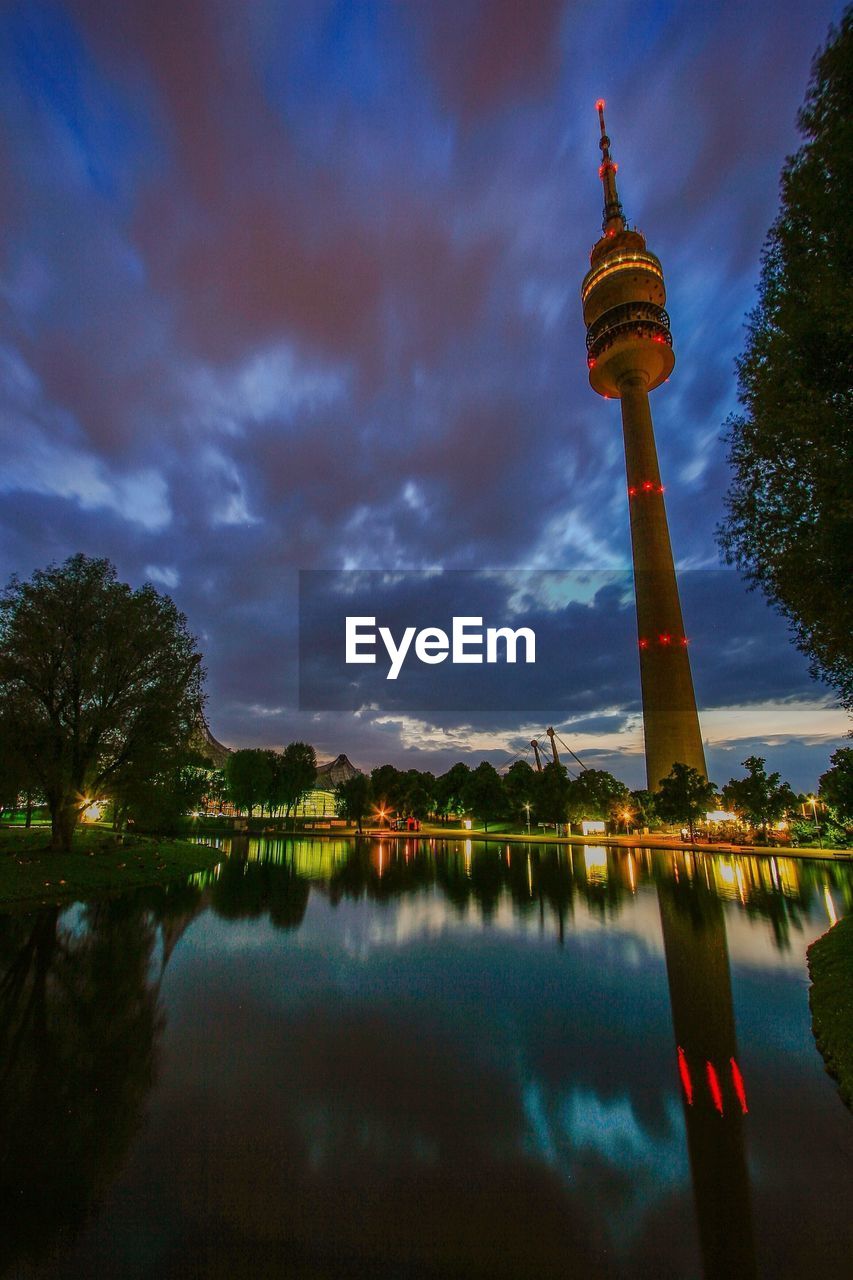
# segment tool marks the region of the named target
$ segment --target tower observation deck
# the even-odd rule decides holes
[[[601,396],[620,400],[625,451],[637,618],[647,778],[649,790],[655,790],[677,761],[706,774],[706,769],[685,632],[682,618],[648,394],[667,379],[675,366],[663,271],[659,259],[648,251],[644,235],[626,224],[617,190],[616,173],[604,120],[604,101],[596,103],[599,116],[601,160],[599,172],[604,192],[602,237],[594,244],[581,290],[590,385]]]

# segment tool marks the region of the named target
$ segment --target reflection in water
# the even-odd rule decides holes
[[[65,912],[55,906],[32,915],[0,916],[0,1156],[3,1231],[0,1269],[21,1258],[38,1258],[66,1246],[81,1226],[93,1202],[113,1178],[141,1122],[145,1099],[156,1077],[157,1043],[163,1025],[158,990],[165,966],[183,927],[200,900],[200,890],[180,887],[171,891],[132,895]],[[154,956],[158,924],[161,936],[160,958]]]
[[[257,841],[222,841],[223,862],[181,888],[29,917],[0,917],[0,1013],[3,1209],[16,1209],[0,1264],[41,1259],[36,1275],[58,1274],[49,1258],[63,1258],[62,1275],[404,1275],[408,1276],[691,1275],[697,1270],[682,1198],[692,1182],[699,1255],[707,1278],[757,1275],[746,1144],[757,1089],[737,1050],[725,919],[767,921],[761,932],[781,957],[818,909],[827,920],[852,908],[850,871],[836,865],[635,850],[411,839]],[[169,1087],[157,1082],[159,1043],[176,1035]],[[659,1000],[662,943],[671,1019]],[[229,950],[231,937],[255,940],[251,953]],[[135,1253],[142,1233],[152,1262]],[[518,949],[525,937],[545,945]]]
[[[657,887],[677,1056],[704,1273],[708,1280],[729,1280],[730,1276],[747,1280],[756,1274],[748,1174],[742,1120],[748,1109],[745,1086],[738,1061],[728,953],[723,909],[719,898],[702,877],[687,877],[684,853],[669,857],[656,855],[660,864]]]

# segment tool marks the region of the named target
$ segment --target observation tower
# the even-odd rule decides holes
[[[659,259],[647,250],[645,236],[627,226],[617,191],[616,171],[605,126],[603,100],[599,100],[601,164],[599,170],[604,192],[603,233],[590,252],[590,269],[581,284],[590,385],[603,398],[620,400],[625,451],[635,589],[648,789],[655,791],[677,761],[707,774],[673,559],[648,394],[669,378],[674,362],[663,272]]]

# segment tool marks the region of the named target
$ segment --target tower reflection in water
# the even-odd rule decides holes
[[[701,876],[689,875],[684,853],[657,856],[656,880],[670,999],[699,1237],[706,1280],[741,1277],[747,1280],[757,1274],[753,1236],[749,1180],[744,1139],[744,1118],[748,1111],[746,1089],[738,1059],[725,922],[722,903]]]

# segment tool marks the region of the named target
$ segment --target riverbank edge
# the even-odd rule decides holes
[[[827,1071],[837,1083],[840,1095],[846,1106],[853,1112],[853,916],[847,916],[808,947],[807,956],[811,984],[809,998],[815,1042],[824,1060]]]
[[[95,827],[83,827],[75,833],[74,846],[70,854],[55,853],[47,847],[48,833],[45,828],[18,829],[6,828],[0,830],[0,912],[36,909],[43,906],[107,896],[131,889],[168,885],[194,874],[211,870],[222,860],[222,852],[209,845],[177,839],[160,839],[134,835],[120,840],[110,831]]]
[[[272,839],[349,839],[381,837],[388,840],[427,839],[469,839],[502,843],[519,843],[545,845],[590,845],[617,848],[638,848],[715,854],[766,857],[783,857],[801,860],[853,861],[853,850],[823,848],[816,846],[780,846],[686,843],[673,836],[603,835],[599,834],[558,836],[554,834],[489,832],[483,830],[436,826],[422,824],[418,832],[393,831],[386,828],[366,828],[360,833],[351,827],[290,830],[270,828],[248,831],[236,828],[223,828],[207,833],[209,838],[243,836]]]

